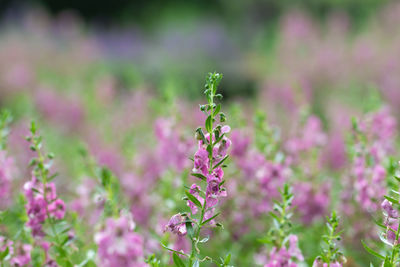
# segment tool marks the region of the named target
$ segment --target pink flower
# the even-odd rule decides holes
[[[304,258],[298,246],[298,237],[295,235],[291,234],[289,237],[289,247],[288,252],[291,256],[296,258],[300,261],[303,261],[304,259]]]
[[[0,202],[4,203],[6,201],[10,194],[12,175],[12,171],[14,167],[14,162],[12,158],[6,156],[6,152],[0,150]]]
[[[279,250],[275,247],[273,247],[269,254],[268,262],[263,266],[265,267],[279,267],[283,266],[292,267],[297,267],[296,260],[301,262],[305,259],[304,258],[298,246],[298,239],[296,235],[290,235],[288,238],[289,243],[289,247],[288,250],[284,244]]]
[[[186,219],[185,217],[178,213],[178,214],[173,215],[166,226],[165,227],[164,231],[168,231],[167,230],[171,232],[181,236],[186,235],[187,232],[185,223]]]
[[[330,195],[329,193],[330,187],[329,183],[322,184],[319,188],[313,189],[313,182],[299,182],[294,187],[295,196],[293,200],[293,205],[297,206],[297,210],[301,216],[303,223],[307,224],[311,224],[315,219],[323,217],[327,213],[327,209],[330,203]]]
[[[248,149],[250,143],[250,139],[242,134],[241,132],[236,130],[237,131],[232,131],[231,138],[233,144],[235,144],[232,147],[231,154],[235,157],[240,157],[244,156]]]
[[[392,203],[386,199],[382,202],[381,207],[386,215],[392,218],[398,218],[399,216],[398,212],[397,210],[393,208]]]
[[[209,156],[207,150],[202,147],[200,147],[194,156],[194,167],[193,172],[197,173],[201,173],[205,176],[208,172],[209,164]]]
[[[66,209],[64,201],[60,199],[58,199],[56,200],[50,204],[48,208],[51,215],[52,215],[56,218],[60,220],[64,218]]]
[[[163,166],[165,168],[171,167],[176,169],[178,171],[182,171],[186,167],[187,167],[190,161],[188,161],[188,153],[192,144],[192,143],[182,137],[178,131],[174,129],[174,122],[169,119],[161,118],[156,121],[155,126],[155,133],[158,141],[157,150],[158,155]]]
[[[31,261],[31,254],[32,246],[29,244],[24,244],[21,246],[17,247],[16,254],[10,261],[13,266],[23,266],[28,265]]]
[[[324,263],[321,259],[317,258],[316,258],[313,263],[312,267],[328,267],[328,263]],[[344,266],[340,263],[335,261],[336,262],[331,262],[329,265],[329,267],[340,267]]]
[[[316,147],[320,147],[326,144],[327,138],[325,133],[322,128],[322,124],[319,118],[315,116],[310,116],[305,124],[301,130],[299,136],[294,137],[288,140],[285,146],[287,151],[292,155],[297,156],[300,152],[307,151],[311,149]]]
[[[111,267],[118,266],[137,267],[148,266],[144,263],[143,252],[143,239],[139,234],[134,232],[132,228],[133,224],[128,216],[121,215],[119,218],[108,218],[105,225],[104,229],[95,235],[95,241],[98,247],[99,266]]]
[[[57,198],[55,185],[52,183],[47,184],[45,189],[46,195],[46,200],[44,197],[44,186],[36,177],[32,176],[32,179],[24,184],[24,192],[27,200],[26,209],[29,219],[26,225],[31,228],[33,237],[40,237],[44,236],[42,229],[43,224],[49,215],[53,216],[57,219],[61,219],[64,218],[65,212],[65,205],[62,200]]]
[[[46,186],[46,201],[49,202],[54,201],[57,197],[55,184],[53,183],[47,183]],[[42,194],[44,194],[43,190],[40,190]]]

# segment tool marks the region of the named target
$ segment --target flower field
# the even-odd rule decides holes
[[[250,27],[236,32],[217,20],[193,19],[185,24],[172,20],[157,31],[91,26],[72,13],[52,16],[40,9],[33,9],[16,19],[11,16],[2,20],[0,31],[0,266],[152,267],[249,266],[279,267],[400,266],[400,156],[399,152],[400,80],[400,5],[394,1],[382,7],[360,25],[344,13],[334,12],[321,21],[304,11],[288,10],[277,19],[273,29]]]

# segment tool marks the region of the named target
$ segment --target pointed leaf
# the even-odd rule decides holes
[[[202,175],[204,174],[198,173],[191,173],[191,175],[196,177],[202,180],[206,181],[207,180],[206,176]]]
[[[188,191],[185,191],[185,193],[188,198],[192,203],[193,201],[193,204],[200,208],[202,208],[202,205],[199,200]]]
[[[205,127],[208,133],[211,133],[212,131],[212,126],[213,124],[211,115],[209,115],[206,120],[205,125]]]
[[[230,155],[226,155],[223,159],[216,164],[213,168],[214,169],[220,166],[229,156]]]
[[[366,245],[367,244],[363,241],[361,241],[362,244],[365,250],[372,255],[379,258],[384,260],[385,258],[385,257],[381,255],[377,252],[376,253],[373,249]]]
[[[181,258],[174,252],[173,255],[173,260],[176,266],[179,267],[185,267],[185,265]]]

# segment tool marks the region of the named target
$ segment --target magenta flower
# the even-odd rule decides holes
[[[340,267],[344,266],[340,263],[335,261],[336,262],[333,262],[329,263],[329,266],[328,263],[325,263],[321,261],[323,260],[321,260],[317,258],[316,258],[313,263],[312,267]]]
[[[321,185],[317,188],[313,188],[313,182],[299,182],[294,187],[295,196],[293,202],[293,203],[297,208],[297,212],[300,214],[302,222],[305,224],[311,224],[315,219],[323,217],[327,213],[327,209],[330,204],[330,184],[326,183]]]
[[[31,228],[33,237],[40,237],[44,236],[42,229],[42,225],[49,216],[53,216],[57,219],[61,219],[64,218],[66,207],[65,209],[65,204],[62,200],[57,198],[56,192],[55,185],[52,183],[47,184],[45,189],[46,195],[46,200],[44,197],[44,192],[43,187],[45,186],[32,175],[32,179],[24,184],[24,192],[27,200],[26,209],[28,215],[28,219],[27,226]]]
[[[205,148],[201,147],[199,147],[198,151],[195,153],[194,158],[194,167],[193,172],[196,173],[203,173],[201,174],[206,175],[208,174],[208,170],[209,160],[208,153]]]
[[[386,215],[391,218],[398,218],[399,216],[399,215],[397,210],[393,208],[392,203],[386,199],[382,202],[381,207]]]
[[[193,143],[183,138],[179,132],[173,127],[175,123],[171,119],[161,118],[155,122],[155,134],[157,138],[158,143],[157,148],[157,152],[163,167],[165,168],[172,167],[178,171],[182,171],[189,164],[188,157],[188,153]]]
[[[292,267],[296,267],[298,266],[296,262],[301,262],[305,260],[298,246],[298,239],[296,235],[290,234],[287,239],[289,243],[287,248],[285,243],[280,249],[273,247],[269,254],[267,262],[263,267],[279,267],[283,266]]]
[[[46,201],[49,202],[54,201],[57,197],[56,191],[56,187],[54,183],[47,183],[46,186]],[[39,191],[44,195],[43,189]]]
[[[49,211],[51,215],[52,215],[59,220],[63,219],[65,215],[66,209],[66,207],[64,201],[60,199],[57,199],[48,206]]]
[[[143,248],[143,238],[139,234],[134,232],[132,227],[133,223],[128,216],[121,215],[119,218],[108,218],[103,229],[95,235],[95,242],[98,247],[99,266],[110,267],[120,266],[137,267],[148,266],[144,263]]]
[[[169,231],[176,234],[180,236],[182,236],[186,235],[187,231],[185,222],[186,220],[186,218],[180,214],[179,213],[174,215],[173,215],[165,227],[164,231]]]
[[[295,235],[292,234],[288,236],[289,242],[289,247],[288,252],[292,257],[296,258],[300,261],[303,261],[304,259],[303,255],[302,255],[301,251],[298,246],[298,237]]]
[[[22,245],[17,247],[16,251],[16,255],[12,258],[10,262],[11,262],[12,266],[23,266],[28,265],[31,261],[31,256],[32,246],[29,244],[24,244]]]
[[[247,137],[239,131],[238,130],[234,130],[233,132],[232,130],[231,139],[233,144],[231,152],[232,156],[240,158],[240,157],[244,156],[247,151],[249,146],[251,142],[250,138]]]
[[[5,151],[0,150],[0,202],[3,203],[6,201],[10,194],[12,176],[12,172],[14,168],[14,162],[12,158],[8,157],[7,156]]]

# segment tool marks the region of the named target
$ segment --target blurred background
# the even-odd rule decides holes
[[[119,88],[129,89],[145,86],[157,92],[162,91],[173,83],[173,87],[186,97],[196,98],[203,92],[198,88],[203,81],[206,72],[216,70],[225,74],[223,89],[226,98],[243,97],[254,97],[272,87],[298,87],[321,91],[336,88],[375,86],[389,87],[396,82],[388,81],[388,69],[394,71],[396,63],[390,61],[398,51],[399,34],[398,29],[399,5],[390,0],[324,0],[285,1],[267,0],[234,1],[220,0],[189,1],[177,0],[168,1],[146,0],[86,1],[73,0],[65,1],[37,0],[24,1],[2,0],[0,5],[1,11],[1,40],[2,62],[7,62],[6,67],[2,72],[5,80],[18,80],[21,86],[25,81],[51,82],[43,76],[49,68],[55,73],[61,68],[70,68],[69,72],[79,72],[84,76],[102,72],[110,75]],[[397,94],[391,89],[385,89],[385,94]],[[55,82],[60,82],[63,78],[54,75]],[[17,77],[25,73],[25,77]]]
[[[284,136],[292,123],[304,114],[315,114],[322,120],[324,131],[342,135],[350,121],[350,117],[375,109],[383,104],[390,106],[394,114],[400,115],[400,3],[396,1],[371,0],[279,1],[272,0],[164,1],[123,1],[60,1],[40,0],[22,1],[2,0],[0,6],[0,107],[11,109],[15,119],[11,148],[17,150],[22,139],[32,118],[41,121],[52,149],[60,152],[62,161],[67,163],[66,172],[74,173],[74,164],[69,164],[76,152],[75,144],[82,141],[91,148],[91,152],[111,165],[120,164],[121,155],[131,157],[142,143],[154,145],[154,139],[146,140],[156,117],[178,116],[187,127],[195,127],[201,122],[196,110],[202,98],[204,79],[208,71],[217,71],[224,74],[221,91],[235,125],[243,127],[243,121],[251,122],[252,111],[259,110],[266,112],[269,120],[282,126]],[[114,167],[114,171],[123,167]]]
[[[86,143],[93,144],[93,151],[104,151],[102,143],[119,142],[116,146],[124,151],[133,143],[141,143],[143,136],[134,131],[149,131],[147,119],[178,114],[174,108],[187,106],[196,108],[203,91],[204,78],[209,70],[224,73],[221,89],[224,100],[237,120],[258,109],[267,112],[269,120],[277,122],[285,129],[302,112],[316,115],[322,120],[325,131],[339,131],[343,125],[348,125],[350,117],[373,109],[385,102],[398,117],[400,110],[400,6],[399,1],[367,0],[284,1],[264,0],[239,1],[235,0],[173,1],[123,1],[60,1],[40,0],[22,1],[2,0],[0,7],[0,106],[10,109],[16,119],[16,128],[26,129],[27,121],[33,118],[43,121],[50,139],[64,152],[72,148],[68,142],[58,142],[66,139],[72,142],[83,139]],[[189,124],[198,121],[187,118]],[[14,131],[19,138],[23,132]]]

